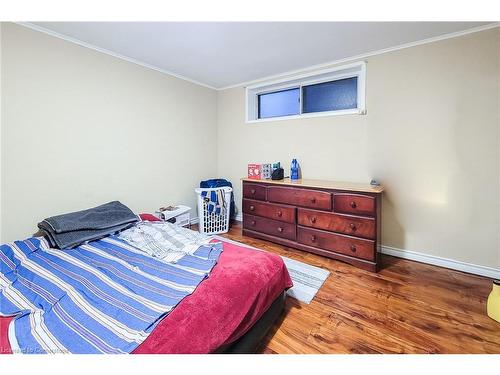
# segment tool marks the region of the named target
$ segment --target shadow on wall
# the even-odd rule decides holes
[[[398,248],[403,249],[405,248],[405,232],[404,228],[401,224],[396,215],[397,210],[396,205],[393,201],[390,189],[386,189],[382,197],[382,227],[381,244]],[[391,241],[388,244],[387,240]]]

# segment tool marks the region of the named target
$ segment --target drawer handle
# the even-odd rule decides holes
[[[278,232],[282,233],[283,232],[283,228],[281,227],[279,227],[277,228]]]
[[[350,249],[351,249],[352,252],[356,252],[356,250],[357,250],[355,245],[351,245]]]
[[[256,192],[256,190],[254,189],[252,189],[250,190],[251,194],[255,194]]]
[[[282,211],[278,211],[277,214],[278,217],[282,217],[283,214]]]
[[[316,242],[316,236],[315,235],[311,235],[311,242]]]
[[[312,197],[310,201],[312,202],[310,203],[314,203],[312,204],[316,203],[316,198],[314,197]]]
[[[256,221],[254,220],[253,221],[252,219],[251,224],[253,227],[256,223]]]
[[[250,207],[251,212],[252,211],[256,210],[255,209],[255,208],[252,204]]]
[[[316,217],[311,217],[310,220],[312,224],[313,222],[313,225],[316,221]]]
[[[357,228],[355,224],[354,223],[350,223],[350,227],[352,231],[356,231]]]
[[[351,200],[350,205],[354,210],[357,206],[356,202],[352,201]]]

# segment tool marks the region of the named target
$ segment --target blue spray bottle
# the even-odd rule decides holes
[[[296,158],[292,159],[290,173],[290,179],[293,180],[297,180],[300,178],[299,175],[299,166]]]

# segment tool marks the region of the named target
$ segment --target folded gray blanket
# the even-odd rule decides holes
[[[61,249],[74,247],[87,241],[95,240],[120,231],[132,226],[135,222],[139,221],[138,217],[126,206],[117,201],[113,201],[100,206],[85,210],[56,216],[45,219],[37,225],[46,234],[52,245]]]

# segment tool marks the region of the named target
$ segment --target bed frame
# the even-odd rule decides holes
[[[267,310],[248,332],[246,332],[243,336],[233,343],[228,346],[222,347],[215,351],[215,353],[224,354],[249,354],[254,353],[258,349],[266,335],[269,331],[275,322],[279,319],[283,312],[286,298],[286,290],[279,295]]]

